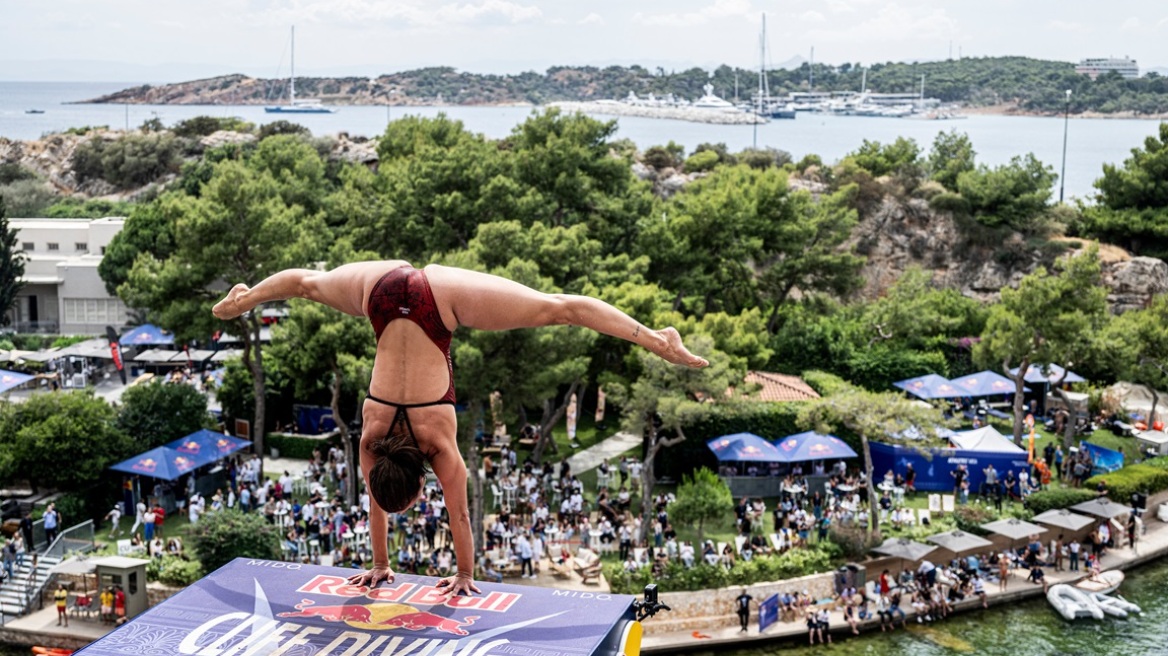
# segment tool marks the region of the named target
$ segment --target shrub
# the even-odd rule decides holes
[[[774,166],[781,167],[792,162],[792,155],[788,152],[774,148],[757,149],[751,148],[743,151],[737,155],[738,161],[755,169],[766,169]]]
[[[855,386],[850,383],[839,376],[828,372],[817,370],[802,371],[801,377],[809,386],[822,396],[826,397],[834,395],[838,393],[856,389]]]
[[[879,546],[883,540],[880,532],[870,532],[866,529],[856,526],[833,525],[829,532],[829,541],[839,546],[844,556],[849,560],[861,560],[867,557],[872,548]]]
[[[191,531],[194,550],[206,571],[214,571],[237,557],[278,560],[281,554],[279,528],[267,522],[261,514],[247,513],[234,509],[206,513]]]
[[[4,200],[7,215],[11,218],[20,218],[39,217],[45,208],[52,204],[57,198],[53,188],[45,182],[34,179],[25,179],[16,181],[6,185],[0,185],[0,196]]]
[[[1168,456],[1161,456],[1159,457],[1144,461],[1142,464],[1146,466],[1166,470],[1168,470]]]
[[[671,142],[668,146],[655,146],[651,147],[644,152],[641,159],[642,163],[646,165],[659,170],[667,168],[676,168],[681,165],[682,161],[681,157],[683,153],[681,147]]]
[[[964,505],[956,508],[953,514],[956,525],[959,530],[975,535],[986,535],[988,532],[981,528],[981,525],[998,519],[996,515],[989,507],[981,507]]]
[[[309,129],[301,125],[282,119],[262,125],[258,131],[258,140],[261,141],[269,136],[290,134],[309,136],[311,133]]]
[[[32,180],[37,178],[36,174],[17,163],[5,162],[0,164],[0,185],[4,185],[23,180]]]
[[[842,552],[839,546],[831,543],[822,543],[806,549],[792,549],[776,556],[758,556],[748,562],[740,560],[729,570],[720,565],[710,565],[700,562],[688,569],[681,562],[673,561],[668,564],[663,576],[656,578],[652,576],[651,567],[647,566],[630,573],[620,563],[611,563],[604,566],[604,574],[613,592],[620,594],[640,594],[646,584],[656,583],[661,592],[694,591],[784,580],[833,570],[841,561]]]
[[[717,153],[710,150],[695,153],[688,158],[684,163],[684,167],[687,172],[702,172],[712,170],[719,162],[719,158]]]
[[[1093,476],[1083,483],[1087,489],[1095,489],[1100,482],[1105,481],[1109,497],[1121,503],[1127,503],[1133,494],[1140,492],[1151,494],[1168,489],[1168,470],[1158,467],[1141,464],[1131,465],[1110,473]]]
[[[1065,508],[1093,499],[1097,496],[1092,490],[1064,488],[1065,489],[1050,489],[1031,494],[1026,501],[1026,508],[1035,514],[1040,514],[1049,510]]]
[[[178,161],[178,143],[170,134],[146,134],[142,135],[127,135],[113,141],[94,138],[79,144],[73,153],[71,165],[79,180],[103,179],[121,189],[130,189],[143,186],[168,173],[177,171]]]
[[[152,581],[157,581],[164,584],[177,587],[184,587],[193,584],[204,576],[204,571],[200,562],[181,557],[168,555],[161,558],[151,558],[146,568],[147,580]]]
[[[339,439],[328,440],[317,438],[294,436],[274,433],[266,436],[265,441],[268,447],[278,450],[281,458],[290,458],[307,460],[312,458],[313,448],[320,448],[323,453],[330,445],[339,443]]]
[[[198,116],[175,123],[172,129],[175,135],[186,138],[196,138],[209,135],[215,132],[223,130],[242,132],[248,132],[252,129],[252,125],[236,117],[223,117]]]

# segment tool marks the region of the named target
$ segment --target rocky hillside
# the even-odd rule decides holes
[[[935,212],[926,201],[915,198],[904,200],[888,194],[874,207],[861,213],[861,220],[844,246],[868,258],[862,273],[865,283],[861,296],[877,298],[912,265],[931,271],[938,284],[959,290],[965,295],[987,301],[996,299],[1002,288],[1015,285],[1038,266],[1049,264],[1057,255],[1083,246],[1077,241],[1029,243],[1016,233],[1003,241],[982,245],[966,236],[951,215]],[[145,189],[119,191],[103,179],[80,181],[71,166],[73,154],[80,144],[93,139],[112,141],[123,135],[120,131],[93,131],[86,134],[58,134],[27,142],[0,138],[0,164],[16,164],[36,174],[62,196],[131,201]],[[1156,258],[1134,257],[1115,247],[1106,246],[1100,250],[1104,261],[1104,278],[1111,291],[1108,298],[1116,312],[1145,306],[1153,295],[1168,292],[1168,264]],[[640,162],[633,163],[633,174],[651,183],[657,195],[667,198],[701,175],[668,168],[657,170]],[[376,142],[342,135],[327,138],[330,159],[376,165]],[[197,157],[201,151],[228,143],[244,143],[256,140],[255,134],[219,131],[187,144],[185,157]],[[791,184],[817,195],[826,189],[822,183],[792,176]],[[175,177],[170,174],[154,182],[163,185]]]

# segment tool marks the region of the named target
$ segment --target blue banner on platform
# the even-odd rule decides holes
[[[1080,447],[1084,449],[1094,464],[1092,475],[1109,473],[1121,469],[1124,465],[1124,456],[1122,452],[1112,450],[1087,442],[1081,442]]]
[[[374,588],[351,585],[346,580],[355,570],[240,558],[232,562],[78,652],[86,656],[230,654],[275,654],[323,656],[356,656],[360,654],[448,654],[454,656],[538,654],[549,656],[588,656],[614,653],[605,640],[630,617],[633,597],[606,593],[478,583],[482,594],[449,598],[433,585],[436,579],[398,574],[393,583]]]
[[[873,465],[873,475],[878,482],[889,468],[902,475],[907,471],[907,466],[911,464],[916,473],[915,489],[922,491],[947,492],[953,491],[955,479],[950,473],[964,463],[969,476],[971,494],[977,494],[986,477],[984,471],[991,463],[997,472],[999,481],[1003,480],[1008,471],[1013,471],[1016,475],[1029,466],[1026,453],[1003,453],[934,448],[924,450],[872,442],[870,446]]]
[[[759,631],[761,632],[771,625],[778,621],[780,605],[779,600],[779,595],[776,593],[771,596],[761,603],[759,607]]]

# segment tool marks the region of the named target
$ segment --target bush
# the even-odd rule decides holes
[[[16,181],[6,185],[0,185],[0,196],[4,201],[8,218],[25,218],[41,216],[45,208],[52,204],[58,197],[51,186],[42,181],[34,179],[26,179]]]
[[[682,164],[680,147],[674,149],[672,143],[668,146],[655,146],[651,147],[644,152],[641,159],[642,163],[655,169],[676,168]]]
[[[804,381],[821,396],[826,397],[834,395],[838,393],[854,390],[855,386],[850,383],[839,376],[828,372],[817,370],[810,370],[802,372],[801,376]]]
[[[0,164],[0,185],[4,185],[23,180],[33,180],[37,178],[36,174],[17,163],[4,162]]]
[[[856,526],[833,525],[829,531],[829,541],[839,546],[844,557],[850,560],[862,560],[866,558],[872,549],[880,545],[882,541],[882,536],[878,531],[870,533],[867,529]]]
[[[1079,488],[1080,489],[1065,488],[1063,489],[1051,489],[1037,492],[1030,495],[1026,501],[1026,508],[1035,514],[1040,514],[1049,510],[1065,508],[1096,498],[1096,494],[1091,490]]]
[[[225,117],[197,116],[190,119],[184,120],[175,124],[172,129],[175,135],[186,138],[196,138],[206,136],[221,130],[241,132],[250,132],[254,126],[237,117]]]
[[[194,583],[203,577],[205,573],[200,562],[177,556],[168,556],[160,558],[151,558],[146,568],[147,580],[157,582],[176,587],[185,587]]]
[[[743,151],[736,156],[740,163],[745,164],[754,169],[764,169],[772,167],[781,167],[792,162],[792,157],[790,153],[776,148],[767,148],[759,149],[751,148]]]
[[[261,514],[247,513],[234,509],[226,509],[205,514],[191,532],[194,550],[206,571],[211,572],[239,557],[277,560],[281,554],[281,536],[279,528],[267,522]]]
[[[1152,494],[1168,489],[1168,470],[1163,468],[1144,464],[1131,465],[1110,473],[1093,476],[1083,483],[1085,488],[1094,489],[1101,482],[1105,480],[1109,498],[1121,503],[1127,503],[1133,494],[1141,492]]]
[[[989,534],[980,525],[994,521],[998,518],[994,512],[988,507],[984,508],[975,506],[965,505],[956,508],[953,514],[956,525],[959,530],[975,535],[985,535]]]
[[[683,165],[686,172],[702,172],[712,170],[719,162],[719,158],[717,153],[711,150],[708,150],[695,153],[688,158]]]
[[[311,133],[309,129],[301,125],[282,119],[262,125],[258,131],[258,140],[261,141],[269,136],[276,135],[284,135],[289,134],[310,136]]]
[[[331,444],[339,444],[339,439],[325,439],[295,436],[273,433],[265,436],[265,442],[267,446],[278,450],[281,458],[290,458],[307,460],[312,458],[314,448],[320,448],[324,453]]]
[[[73,153],[71,166],[80,181],[103,179],[121,189],[130,189],[140,187],[156,180],[165,174],[178,171],[178,142],[169,134],[147,134],[143,135],[127,135],[112,141],[99,138],[93,138],[79,144]]]
[[[661,592],[706,590],[790,579],[833,570],[841,562],[842,552],[838,545],[830,543],[822,543],[806,549],[791,549],[777,556],[759,556],[748,562],[740,560],[729,570],[720,565],[709,565],[701,562],[688,569],[680,561],[672,561],[666,567],[664,575],[658,578],[652,577],[651,566],[643,567],[632,573],[626,571],[621,563],[612,563],[604,565],[604,574],[613,592],[620,594],[640,594],[646,584],[656,583]]]

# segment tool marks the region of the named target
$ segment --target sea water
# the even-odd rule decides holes
[[[901,136],[915,139],[926,153],[939,132],[954,130],[970,135],[980,164],[997,165],[1031,152],[1058,173],[1062,165],[1064,122],[1062,117],[1021,117],[973,115],[963,120],[924,120],[837,116],[801,113],[796,120],[776,120],[760,126],[731,126],[631,117],[619,118],[616,138],[628,138],[642,148],[675,141],[689,152],[700,143],[724,143],[734,152],[751,146],[780,148],[798,158],[814,153],[830,164],[860,146],[865,139],[888,143]],[[407,115],[437,116],[440,112],[464,122],[468,129],[491,138],[505,137],[535,109],[531,107],[429,107],[341,106],[336,113],[295,115],[266,114],[261,106],[143,105],[70,104],[136,85],[128,83],[74,83],[0,82],[0,137],[26,140],[73,127],[104,124],[112,128],[134,128],[155,117],[167,125],[199,115],[240,118],[259,124],[281,119],[300,123],[319,136],[346,132],[352,135],[377,136],[384,131],[387,121]],[[1105,163],[1119,164],[1148,137],[1158,133],[1159,121],[1130,119],[1070,119],[1067,125],[1065,196],[1090,200]],[[45,114],[25,114],[28,109],[44,110]],[[1053,190],[1057,200],[1058,182]]]

